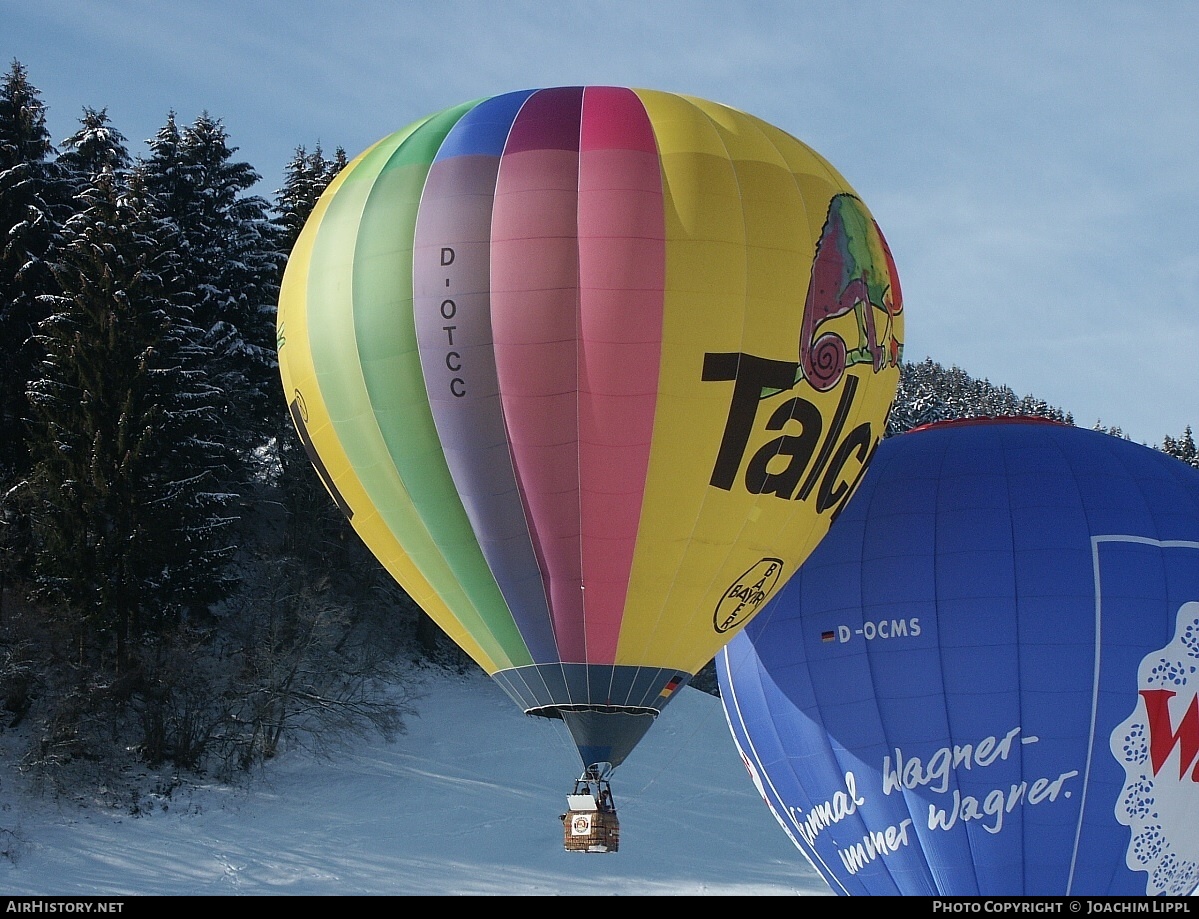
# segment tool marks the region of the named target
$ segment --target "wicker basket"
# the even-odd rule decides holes
[[[614,811],[584,810],[570,810],[563,817],[565,850],[570,851],[593,852],[617,852],[619,845],[619,821]]]

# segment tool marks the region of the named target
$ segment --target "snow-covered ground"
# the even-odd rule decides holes
[[[0,826],[12,857],[0,861],[0,891],[10,896],[266,895],[831,895],[830,890],[791,843],[759,797],[737,756],[718,698],[688,687],[672,703],[611,781],[621,824],[620,851],[604,854],[565,852],[560,817],[581,765],[562,724],[524,716],[486,675],[422,671],[429,682],[407,733],[391,743],[370,739],[326,762],[297,750],[284,755],[244,785],[209,784],[165,798],[145,798],[138,816],[23,795],[11,771],[0,775]]]

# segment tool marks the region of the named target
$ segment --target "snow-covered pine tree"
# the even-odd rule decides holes
[[[304,225],[326,187],[347,164],[347,156],[344,148],[338,147],[332,159],[326,158],[319,142],[310,154],[304,146],[297,147],[294,156],[285,167],[285,179],[283,188],[276,193],[276,210],[282,231],[281,248],[286,252],[290,253]]]
[[[60,143],[63,151],[58,157],[57,162],[74,195],[82,193],[105,170],[120,174],[126,173],[132,164],[132,158],[127,148],[125,136],[110,123],[106,109],[85,108],[80,123],[80,129]]]
[[[38,298],[52,288],[49,260],[59,223],[65,216],[61,209],[63,195],[50,156],[55,152],[45,123],[46,109],[24,66],[15,60],[0,84],[0,497],[23,475],[27,465],[22,428],[27,412],[25,389],[35,361],[34,350],[27,345],[37,322],[45,315]]]
[[[53,288],[49,262],[61,222],[66,219],[66,193],[50,157],[55,152],[46,125],[46,109],[24,66],[15,60],[0,83],[0,620],[4,614],[5,587],[13,577],[28,574],[29,531],[14,488],[26,478],[30,460],[25,444],[25,427],[29,412],[25,389],[37,363],[36,350],[31,343],[32,332],[45,311],[38,298]]]
[[[1166,436],[1163,441],[1162,448],[1163,452],[1175,457],[1190,466],[1199,469],[1199,450],[1196,446],[1191,426],[1187,425],[1181,437],[1177,438]]]
[[[992,384],[986,379],[975,379],[957,366],[946,368],[927,357],[923,361],[902,364],[897,395],[888,421],[887,436],[897,434],[925,424],[951,419],[1013,415],[1042,417],[1070,424],[1074,423],[1072,415],[1033,396],[1017,397],[1010,387]]]
[[[154,212],[136,173],[126,178],[104,169],[80,198],[78,213],[63,227],[63,244],[53,269],[60,293],[47,298],[51,313],[39,326],[35,341],[43,348],[42,372],[28,387],[34,419],[30,448],[34,463],[26,500],[34,536],[36,593],[69,615],[81,649],[127,669],[135,637],[169,631],[191,605],[218,599],[229,585],[223,573],[229,557],[227,498],[216,486],[230,460],[221,436],[220,392],[206,380],[185,292],[175,288],[182,271],[178,233]]]
[[[183,283],[194,295],[194,324],[201,330],[203,346],[208,350],[210,379],[225,393],[226,437],[248,454],[273,434],[280,413],[274,327],[279,283],[286,254],[281,251],[278,226],[271,218],[269,202],[249,192],[260,176],[248,163],[236,161],[223,123],[204,112],[190,125],[180,129],[172,112],[167,123],[149,143],[151,153],[138,164],[149,190],[178,231],[184,259],[181,266]],[[241,486],[230,480],[229,489],[234,492]]]

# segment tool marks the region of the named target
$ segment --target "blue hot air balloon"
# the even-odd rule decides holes
[[[1199,472],[1159,451],[1095,431],[1033,419],[988,419],[935,424],[882,441],[857,493],[800,570],[718,657],[719,686],[732,734],[758,790],[795,844],[838,894],[991,895],[1180,895],[1194,891],[1199,875]]]

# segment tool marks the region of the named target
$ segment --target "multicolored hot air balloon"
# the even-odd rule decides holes
[[[884,440],[854,499],[801,569],[716,659],[722,699],[734,738],[752,778],[784,830],[836,893],[843,894],[986,895],[1183,895],[1199,883],[1199,470],[1162,453],[1103,433],[1032,418],[940,423]]]
[[[289,258],[278,314],[278,347],[285,398],[319,475],[356,530],[399,583],[528,713],[564,720],[586,768],[619,766],[667,702],[796,569],[854,491],[877,444],[897,385],[904,319],[898,278],[883,236],[850,186],[823,158],[778,128],[726,106],[663,92],[590,85],[514,92],[455,106],[389,135],[349,164],[323,195]]]

